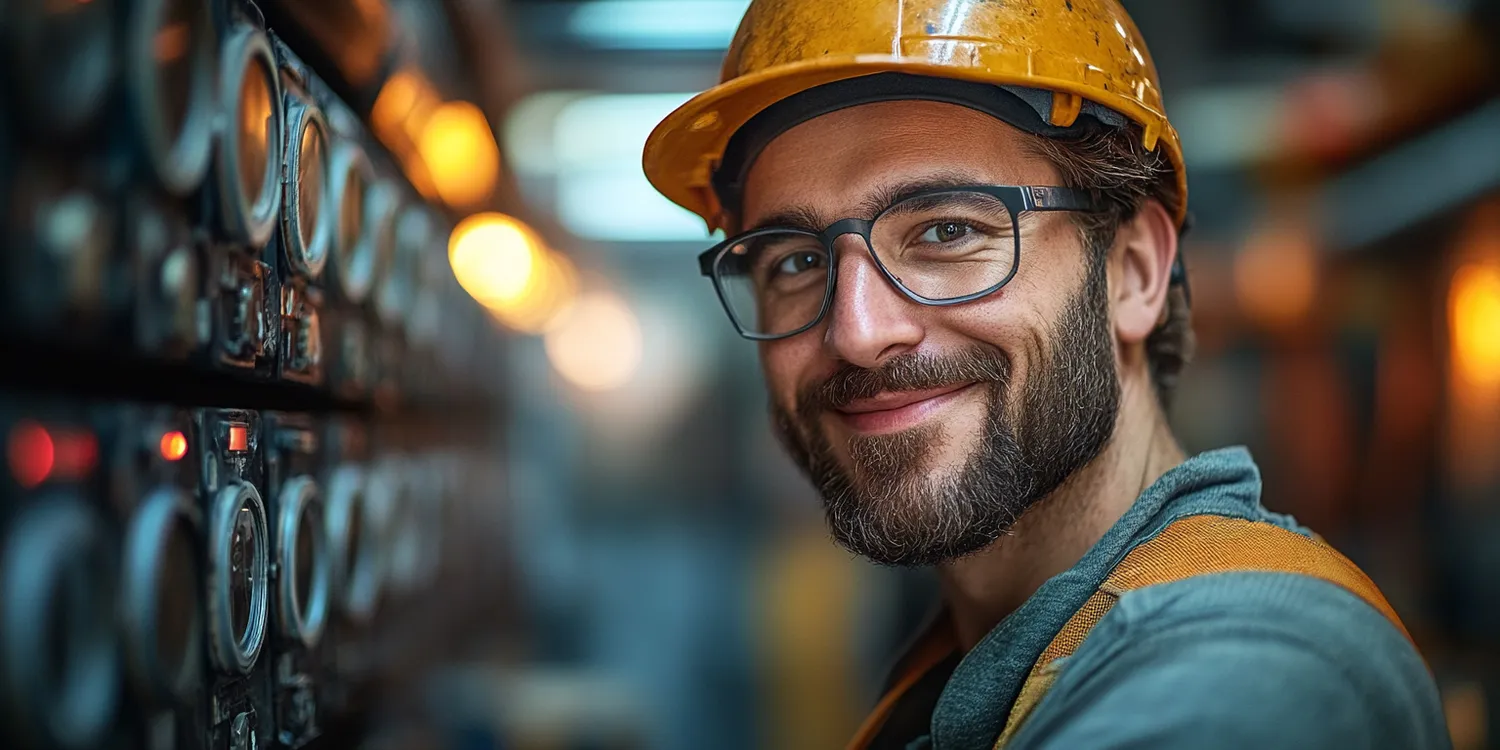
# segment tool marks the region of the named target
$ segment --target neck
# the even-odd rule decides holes
[[[1036,503],[1005,536],[978,553],[944,564],[938,569],[944,595],[962,649],[967,652],[1002,620],[1027,600],[1046,580],[1074,566],[1134,502],[1147,486],[1185,459],[1148,384],[1136,383],[1125,388],[1113,437],[1101,454],[1048,496]]]

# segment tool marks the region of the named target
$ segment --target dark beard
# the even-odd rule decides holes
[[[940,564],[984,549],[1010,530],[1022,515],[1098,456],[1112,436],[1121,398],[1107,305],[1107,284],[1102,254],[1093,254],[1084,284],[1051,331],[1048,361],[1031,374],[1009,411],[1006,395],[1011,393],[1011,362],[1004,353],[987,345],[940,356],[912,354],[894,358],[876,370],[846,366],[824,381],[799,393],[796,417],[775,404],[772,410],[773,424],[781,442],[821,493],[831,534],[840,545],[879,564],[913,566]],[[987,410],[983,437],[970,459],[954,475],[936,477],[923,464],[945,439],[940,422],[893,434],[857,437],[849,441],[850,470],[839,465],[820,424],[826,411],[884,391],[930,389],[973,381],[986,392]]]

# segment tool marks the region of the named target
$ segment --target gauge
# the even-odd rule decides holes
[[[194,548],[196,541],[194,512],[189,498],[179,489],[162,487],[148,495],[137,510],[127,532],[122,593],[126,662],[137,690],[153,706],[186,700],[201,676],[200,666],[202,637],[200,571]]]
[[[232,483],[220,491],[213,500],[208,559],[209,598],[208,615],[209,652],[216,667],[227,674],[246,673],[253,666],[263,646],[267,621],[268,540],[264,507],[259,493],[249,483]]]
[[[54,164],[36,162],[23,166],[12,182],[9,210],[10,227],[20,238],[12,237],[13,246],[5,255],[15,287],[11,291],[12,303],[23,317],[51,321],[64,310],[90,315],[100,312],[106,303],[111,243],[116,218],[102,195]]]
[[[397,274],[396,250],[397,240],[396,228],[402,202],[401,192],[391,180],[381,180],[368,189],[364,206],[364,222],[361,241],[366,247],[364,251],[370,255],[372,264],[371,291],[376,297],[375,303],[382,318],[392,325],[399,324],[402,311],[391,304],[396,300],[388,300],[385,291],[390,282],[390,277]]]
[[[322,501],[315,481],[305,476],[298,476],[287,481],[281,492],[278,544],[278,560],[280,572],[278,625],[282,636],[297,641],[310,649],[317,644],[325,624],[329,595],[329,563]]]
[[[363,240],[365,202],[372,179],[371,167],[362,149],[352,141],[340,139],[333,148],[330,163],[328,202],[337,209],[337,218],[332,224],[333,281],[346,301],[360,303],[365,299],[371,287],[375,270],[375,247]]]
[[[182,215],[165,201],[155,201],[139,193],[133,196],[127,219],[131,224],[129,231],[129,250],[136,275],[135,341],[145,350],[157,353],[184,353],[198,344],[197,307],[200,296],[199,255],[192,241],[192,233]]]
[[[21,112],[40,134],[65,138],[76,135],[96,123],[108,96],[116,69],[117,45],[114,32],[121,3],[110,0],[13,0],[8,10],[8,31],[3,45],[13,57],[9,66],[22,97]]]
[[[379,560],[378,551],[366,529],[365,477],[362,469],[347,464],[336,470],[329,481],[327,513],[327,536],[329,543],[332,578],[337,585],[335,598],[341,610],[355,622],[367,622],[373,613],[379,590]]]
[[[224,126],[218,144],[218,174],[219,210],[224,230],[237,240],[258,249],[268,241],[276,223],[281,198],[279,189],[283,133],[280,89],[271,48],[264,32],[242,25],[233,32],[225,45],[220,69]]]
[[[407,461],[397,458],[385,458],[372,470],[365,488],[365,531],[380,556],[377,565],[380,583],[377,587],[377,598],[389,592],[400,592],[407,578],[416,548],[410,502],[408,502],[408,479],[405,469]]]
[[[322,272],[327,260],[333,232],[330,224],[334,215],[323,206],[328,193],[325,185],[329,171],[329,154],[326,123],[320,111],[315,105],[296,94],[289,94],[286,99],[287,139],[285,146],[286,181],[283,198],[284,234],[286,259],[295,273],[309,280],[316,279]]]
[[[407,488],[403,470],[404,462],[392,457],[379,462],[369,475],[366,490],[364,530],[378,554],[376,600],[388,590],[399,588],[401,577],[406,571],[396,566],[397,558],[407,556],[405,549],[411,532],[407,504]]]
[[[212,151],[214,80],[218,64],[209,10],[205,0],[137,0],[130,19],[127,53],[128,89],[150,163],[161,185],[175,195],[185,196],[199,186],[207,171]]]
[[[409,593],[413,589],[422,565],[424,534],[415,498],[408,492],[399,492],[396,496],[396,506],[392,514],[390,551],[390,583],[393,590],[402,593]]]
[[[388,285],[398,285],[390,290],[395,297],[390,303],[402,310],[407,337],[412,340],[429,341],[433,328],[438,325],[436,303],[432,290],[438,278],[434,273],[433,258],[446,259],[446,237],[431,208],[425,204],[413,203],[399,217],[397,225],[396,265],[400,272],[388,279]]]
[[[119,699],[118,643],[113,628],[115,582],[99,574],[116,567],[101,517],[84,500],[71,494],[61,493],[42,497],[13,520],[0,563],[0,683],[0,702],[12,723],[38,744],[67,748],[91,747],[103,739],[109,728]]]

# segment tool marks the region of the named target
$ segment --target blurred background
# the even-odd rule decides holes
[[[640,171],[642,142],[664,114],[713,83],[745,0],[64,0],[0,1],[0,228],[4,242],[0,430],[8,461],[0,523],[0,735],[24,747],[821,748],[842,746],[869,706],[894,650],[936,600],[925,573],[873,568],[827,542],[817,501],[771,439],[754,346],[736,337],[693,259],[713,241],[699,220],[654,193]],[[1268,507],[1295,514],[1368,570],[1398,609],[1436,673],[1458,749],[1500,748],[1500,4],[1492,0],[1125,0],[1152,49],[1187,156],[1196,224],[1185,245],[1200,352],[1184,377],[1173,419],[1189,451],[1244,443],[1262,464]]]

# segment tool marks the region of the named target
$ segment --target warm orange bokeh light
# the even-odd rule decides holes
[[[467,217],[454,228],[449,245],[449,260],[459,284],[479,302],[489,308],[513,304],[524,295],[543,250],[539,239],[522,221],[503,214],[488,212]]]
[[[566,258],[546,248],[539,236],[520,220],[498,213],[482,213],[468,217],[454,229],[449,246],[449,260],[456,278],[462,287],[507,327],[527,333],[540,333],[571,301],[576,291],[576,275]]]
[[[587,294],[577,301],[558,324],[546,333],[545,350],[552,365],[566,380],[582,390],[596,392],[613,390],[628,384],[641,365],[643,354],[643,334],[637,316],[623,300],[611,294],[597,292]]]
[[[1482,388],[1500,387],[1500,262],[1463,264],[1454,274],[1449,291],[1449,323],[1452,358],[1455,375],[1465,383]]]
[[[1458,486],[1469,488],[1490,488],[1500,481],[1500,465],[1494,460],[1496,446],[1500,444],[1500,200],[1478,206],[1457,241],[1452,262],[1446,302],[1449,390],[1446,444],[1443,454],[1452,481]]]
[[[452,206],[465,207],[478,205],[492,194],[501,172],[499,149],[485,115],[476,105],[463,101],[444,102],[436,88],[420,71],[408,68],[396,72],[387,79],[376,98],[370,117],[374,133],[400,161],[409,179],[425,198],[441,200]]]
[[[497,319],[508,327],[521,332],[534,334],[546,331],[573,303],[577,295],[577,272],[566,256],[551,251],[545,252],[528,285],[523,304],[493,311]]]
[[[159,448],[161,456],[168,461],[178,461],[186,455],[188,447],[187,437],[180,431],[171,431],[164,434],[160,440]]]
[[[463,101],[451,101],[440,105],[427,119],[417,143],[419,152],[441,200],[452,206],[472,206],[489,197],[497,182],[500,168],[500,154],[493,134],[483,112],[474,104]]]
[[[1312,311],[1318,284],[1318,262],[1313,230],[1305,223],[1285,216],[1272,219],[1251,237],[1235,261],[1234,285],[1239,303],[1247,318],[1262,326],[1278,329],[1293,325]]]
[[[410,69],[395,72],[382,86],[371,111],[371,123],[378,137],[390,148],[399,155],[409,150],[409,144],[415,140],[425,126],[428,119],[441,103],[441,99],[432,85],[420,72]]]

